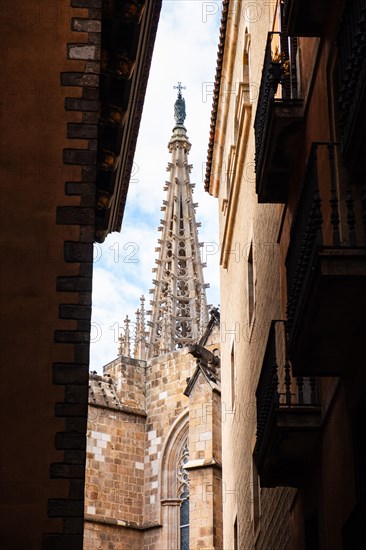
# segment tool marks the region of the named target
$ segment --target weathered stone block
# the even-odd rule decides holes
[[[77,18],[73,18],[72,21],[72,30],[80,32],[88,32],[97,33],[101,32],[101,21],[95,20],[96,19]]]
[[[67,135],[69,138],[86,139],[92,138],[96,138],[98,133],[98,129],[96,124],[87,124],[69,123],[67,126]],[[90,89],[93,90],[95,89]]]
[[[88,370],[84,365],[73,364],[54,363],[53,366],[53,383],[58,384],[86,384],[88,380],[89,375]]]
[[[89,262],[93,261],[93,247],[91,243],[69,242],[64,242],[64,251],[65,261],[70,262],[85,262],[89,263]]]
[[[69,97],[65,99],[65,110],[90,111],[99,111],[99,101],[93,100],[89,100],[81,98],[75,98]]]
[[[74,72],[61,72],[61,84],[64,86],[77,86],[81,87],[86,86],[91,87],[95,87],[99,86],[99,75],[95,74],[89,74]]]
[[[83,434],[72,434],[65,432],[60,432],[56,434],[55,442],[56,444],[56,449],[84,450],[86,446],[86,436]]]
[[[63,159],[65,164],[88,165],[88,164],[92,165],[96,164],[97,155],[95,151],[86,150],[78,149],[64,149],[63,154]]]
[[[68,56],[70,59],[85,60],[98,60],[100,57],[100,48],[94,45],[86,44],[69,44],[67,50],[68,48]]]
[[[83,517],[83,512],[84,508],[83,504],[83,500],[57,499],[49,499],[48,504],[48,515],[51,517]]]
[[[75,277],[58,277],[56,287],[58,291],[65,292],[92,291],[92,279],[88,277],[77,276]]]
[[[95,214],[94,209],[90,208],[85,208],[77,206],[58,206],[56,212],[56,223],[66,225],[89,225],[93,224]]]

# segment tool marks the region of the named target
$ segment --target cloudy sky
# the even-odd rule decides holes
[[[102,245],[95,245],[91,345],[91,370],[102,371],[102,366],[117,357],[118,339],[126,315],[133,319],[141,294],[145,294],[147,309],[149,309],[149,290],[152,286],[152,273],[158,236],[157,228],[163,215],[160,209],[165,195],[163,188],[168,175],[166,168],[170,158],[167,146],[174,124],[173,108],[177,92],[172,88],[179,80],[187,88],[182,92],[185,98],[187,115],[185,124],[192,147],[189,158],[193,168],[190,181],[196,184],[194,199],[198,203],[197,220],[203,223],[199,233],[200,241],[205,243],[202,249],[203,259],[208,264],[204,272],[205,281],[211,284],[207,292],[208,303],[219,305],[217,201],[203,191],[203,180],[208,142],[213,83],[215,74],[219,24],[221,15],[221,1],[207,2],[196,0],[163,0],[163,4],[153,58],[127,202],[121,233],[111,233]]]

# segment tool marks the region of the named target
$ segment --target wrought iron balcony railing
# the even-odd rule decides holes
[[[267,185],[261,180],[267,177],[272,165],[277,165],[275,169],[278,173],[278,164],[288,165],[288,159],[282,157],[286,148],[284,145],[280,150],[273,149],[273,144],[286,125],[291,125],[298,116],[298,111],[292,112],[293,107],[298,109],[302,104],[298,97],[298,89],[296,59],[297,39],[288,37],[285,33],[275,32],[270,32],[267,39],[262,76],[258,98],[257,110],[254,124],[256,153],[255,159],[257,180],[256,187],[260,202],[284,202],[281,195],[277,201],[270,198],[271,192],[261,190]]]
[[[364,120],[359,111],[360,106],[365,100],[366,64],[366,8],[364,0],[351,0],[345,3],[340,29],[337,38],[338,60],[337,64],[339,87],[338,107],[339,111],[339,120],[342,137],[342,148],[345,153],[346,158],[354,154],[354,149],[358,148],[358,140],[356,132],[355,146],[353,145],[352,134],[357,124],[364,126]],[[363,162],[363,154],[360,158]]]
[[[301,195],[292,228],[286,262],[287,275],[288,303],[287,311],[290,341],[292,336],[294,321],[305,300],[309,278],[312,274],[315,260],[320,248],[353,249],[365,246],[366,226],[366,197],[365,188],[362,194],[360,186],[352,186],[338,177],[337,154],[340,144],[333,142],[313,143],[308,161]]]
[[[302,473],[291,471],[291,460],[295,465],[305,461],[306,449],[302,448],[304,441],[309,442],[308,435],[313,431],[317,431],[320,425],[320,410],[316,379],[315,377],[293,377],[292,368],[287,354],[286,335],[286,321],[280,320],[274,320],[271,324],[260,377],[256,392],[257,408],[257,438],[255,450],[255,455],[261,479],[262,486],[289,485],[296,485]],[[288,440],[289,432],[293,441],[293,448],[289,449],[288,445],[281,443]],[[300,443],[296,441],[297,435],[301,439]]]
[[[296,374],[323,376],[340,376],[363,352],[366,327],[366,186],[361,182],[351,183],[340,163],[339,143],[323,142],[312,145],[307,165],[302,189],[290,234],[290,240],[286,260],[288,302],[287,307],[289,355]]]

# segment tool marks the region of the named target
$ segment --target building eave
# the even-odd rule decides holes
[[[229,10],[229,0],[223,0],[222,5],[222,12],[219,36],[219,41],[217,57],[216,72],[215,77],[211,115],[211,120],[209,138],[204,185],[205,191],[210,192],[210,187],[213,153],[215,140],[216,128],[220,91],[222,72],[225,46],[225,42],[228,18]]]
[[[108,233],[121,230],[122,223],[133,165],[136,146],[139,130],[152,58],[162,3],[162,0],[149,0],[146,4],[141,20],[138,24],[141,28],[137,57],[134,62],[135,70],[132,76],[126,80],[125,100],[128,105],[119,137],[121,142],[120,148],[112,152],[116,161],[114,167],[105,169],[103,156],[107,148],[105,143],[100,118],[98,138],[98,155],[99,159],[97,179],[96,231],[95,238],[96,242],[103,242]],[[101,113],[104,107],[110,107],[111,102],[101,100]],[[103,39],[103,26],[102,28],[102,41]]]
[[[133,162],[137,141],[141,120],[146,91],[150,70],[153,52],[157,31],[161,8],[162,4],[162,0],[156,0],[154,5],[151,21],[150,31],[146,47],[145,58],[142,67],[141,78],[136,101],[136,106],[129,145],[127,155],[127,160],[125,170],[121,176],[120,183],[121,191],[118,204],[118,208],[111,231],[120,231],[122,223],[131,174],[133,166]]]

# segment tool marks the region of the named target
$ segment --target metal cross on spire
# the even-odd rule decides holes
[[[198,205],[193,200],[192,192],[194,185],[190,183],[190,172],[192,167],[189,163],[188,156],[191,147],[183,124],[185,116],[185,104],[183,96],[175,101],[175,113],[176,125],[173,130],[173,134],[168,146],[171,156],[168,166],[169,177],[165,187],[167,195],[163,205],[164,217],[158,230],[162,233],[157,250],[159,254],[153,271],[156,275],[153,284],[150,317],[148,324],[150,328],[148,343],[148,358],[173,351],[197,342],[204,332],[208,322],[208,311],[206,297],[206,285],[204,281],[203,272],[204,263],[202,262],[198,237],[198,228],[200,224],[196,222],[195,210]],[[182,89],[181,83],[177,83],[179,95]]]
[[[173,89],[177,89],[178,91],[178,98],[180,99],[182,97],[181,92],[182,89],[186,89],[186,86],[182,86],[182,83],[180,82],[179,81],[177,86],[173,86]]]
[[[185,101],[181,94],[182,89],[186,89],[186,87],[182,86],[182,82],[178,82],[178,86],[174,86],[173,88],[178,90],[178,96],[176,101],[174,105],[174,116],[176,124],[181,125],[183,125],[186,117],[185,105]]]

